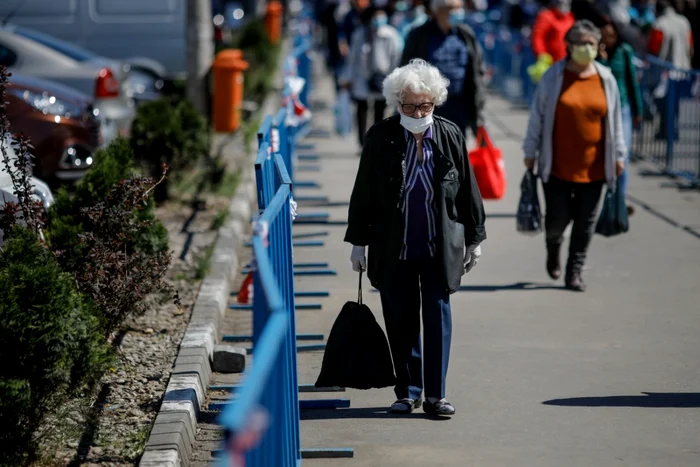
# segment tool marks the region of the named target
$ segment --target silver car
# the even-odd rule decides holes
[[[10,24],[3,26],[4,29],[39,43],[79,62],[102,60],[124,68],[128,73],[126,84],[128,96],[134,100],[137,106],[140,102],[159,99],[164,86],[165,68],[157,61],[144,57],[133,57],[127,60],[116,60],[105,57],[78,45],[35,30],[19,26]]]
[[[118,61],[99,57],[83,61],[79,61],[69,56],[5,28],[0,28],[0,65],[5,65],[11,72],[15,71],[24,75],[49,79],[80,91],[94,98],[94,106],[102,123],[102,135],[106,145],[119,134],[127,135],[132,121],[135,115],[135,104],[129,93],[127,84],[128,74],[128,67]]]

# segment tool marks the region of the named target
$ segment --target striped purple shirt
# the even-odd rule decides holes
[[[422,140],[423,156],[423,162],[418,161],[417,143],[415,137],[406,130],[405,135],[407,141],[405,190],[403,202],[404,228],[403,244],[399,259],[404,260],[426,259],[435,256],[436,252],[435,238],[437,234],[436,220],[437,216],[433,183],[434,161],[431,144],[428,140],[432,139],[432,126],[425,133]]]

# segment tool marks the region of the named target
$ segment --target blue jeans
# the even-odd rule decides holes
[[[445,397],[446,376],[450,353],[452,325],[449,295],[440,279],[442,275],[441,266],[438,260],[433,258],[424,260],[399,261],[395,275],[390,283],[382,287],[380,293],[388,340],[390,345],[397,379],[395,392],[398,399],[408,398],[416,400],[420,399],[423,391],[423,382],[425,377],[425,396],[439,399]],[[420,330],[421,304],[424,335],[424,348],[422,353]]]
[[[628,153],[628,155],[631,149],[632,141],[633,126],[631,108],[629,104],[622,106],[622,120],[624,139]],[[627,191],[629,156],[625,162],[625,167],[622,173],[617,180],[617,189],[621,191],[622,194],[626,196]]]

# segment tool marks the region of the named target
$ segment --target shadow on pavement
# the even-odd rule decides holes
[[[529,282],[517,282],[517,283],[501,285],[464,285],[459,288],[459,292],[491,292],[509,290],[557,290],[568,291],[562,286],[550,284],[535,283]]]
[[[398,414],[390,413],[387,407],[368,407],[364,408],[335,409],[331,410],[302,410],[300,418],[302,421],[307,420],[327,420],[350,419],[421,419],[431,421],[445,421],[451,419],[448,417],[430,417],[419,410],[411,414]]]
[[[700,393],[653,393],[643,392],[644,395],[633,395],[598,397],[587,397],[560,399],[555,399],[543,402],[544,405],[548,405],[578,407],[630,407],[653,408],[700,408]]]

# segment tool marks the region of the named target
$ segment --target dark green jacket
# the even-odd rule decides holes
[[[399,116],[393,116],[373,126],[367,134],[350,202],[348,222],[345,241],[358,246],[369,246],[368,257],[368,275],[373,286],[379,289],[392,277],[399,260],[400,251],[403,243],[404,217],[400,206],[405,190],[406,153],[407,145],[404,130],[400,123]],[[434,158],[434,185],[437,210],[437,256],[441,261],[445,289],[451,293],[458,290],[464,270],[463,260],[465,246],[480,244],[486,237],[484,224],[485,217],[482,199],[467,154],[465,137],[456,124],[434,115],[432,146]]]
[[[458,32],[467,45],[469,57],[463,90],[463,94],[465,98],[465,110],[470,120],[472,129],[476,134],[476,128],[483,125],[485,120],[483,114],[486,95],[484,80],[484,68],[483,55],[479,43],[473,30],[468,25],[459,25]],[[418,58],[428,61],[430,36],[442,33],[434,20],[430,20],[415,29],[407,36],[402,56],[400,66],[406,65],[411,59]]]
[[[630,105],[631,109],[631,113],[633,117],[638,117],[642,116],[643,107],[641,90],[637,78],[637,70],[633,60],[634,58],[634,53],[630,45],[622,43],[608,55],[607,61],[603,59],[599,56],[598,61],[602,64],[610,68],[616,80],[618,86],[620,97],[621,106]]]

